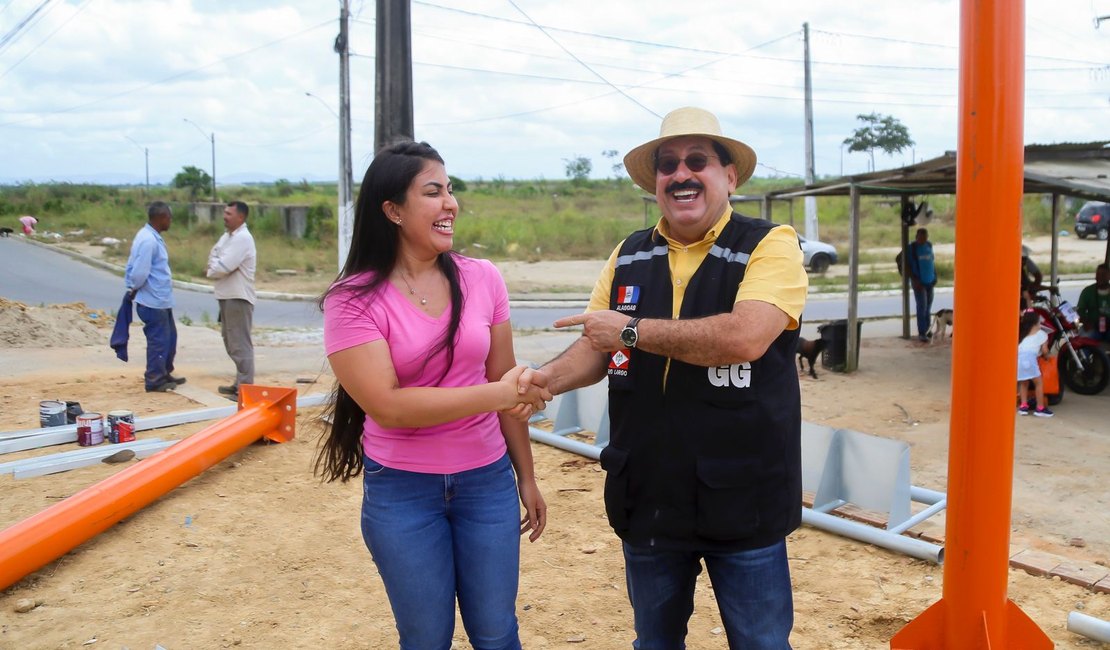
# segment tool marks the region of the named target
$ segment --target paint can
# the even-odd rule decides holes
[[[104,442],[104,424],[103,419],[100,413],[84,413],[81,415],[77,416],[77,441],[80,446],[91,446],[98,445]]]
[[[45,400],[40,402],[40,426],[44,428],[48,427],[63,426],[66,424],[66,406],[65,402],[53,400]]]
[[[135,440],[134,431],[134,415],[132,411],[128,410],[114,410],[107,413],[107,434],[109,442],[114,443],[119,443],[133,441]]]
[[[76,417],[80,415],[84,412],[79,402],[75,401],[70,401],[66,400],[66,420],[67,424],[76,424]]]

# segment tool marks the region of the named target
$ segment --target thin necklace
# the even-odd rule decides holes
[[[416,291],[412,285],[406,277],[404,271],[400,269],[400,274],[409,291],[410,295],[416,296]],[[420,303],[422,306],[426,306],[428,301],[426,295],[420,295],[419,298]]]

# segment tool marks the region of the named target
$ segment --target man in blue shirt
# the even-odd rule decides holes
[[[143,330],[147,343],[147,361],[144,379],[146,392],[165,392],[186,380],[172,376],[177,340],[177,334],[173,314],[172,280],[167,249],[161,234],[170,228],[172,221],[172,211],[165,202],[155,201],[148,208],[148,223],[135,235],[125,273],[125,285],[136,306],[136,313],[144,324]]]
[[[912,288],[914,292],[916,308],[916,315],[919,341],[928,341],[928,332],[935,285],[937,279],[935,269],[933,248],[928,239],[927,229],[919,228],[916,233],[915,241],[909,245],[908,266]]]

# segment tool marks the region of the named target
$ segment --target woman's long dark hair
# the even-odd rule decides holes
[[[386,200],[403,206],[413,179],[431,162],[443,163],[442,157],[428,143],[407,141],[387,146],[379,151],[367,169],[358,196],[352,240],[347,259],[336,280],[318,300],[321,310],[329,295],[341,289],[348,300],[363,298],[380,290],[396,266],[400,242],[400,227],[385,216],[382,205]],[[361,441],[366,413],[337,381],[333,389],[332,398],[325,410],[325,422],[330,415],[330,428],[319,444],[313,470],[327,482],[338,480],[344,482],[359,475],[363,468],[363,449]],[[451,300],[451,316],[445,335],[427,355],[426,360],[442,352],[447,355],[446,373],[454,361],[454,342],[459,330],[462,305],[462,292],[453,251],[438,255],[437,266],[448,280]],[[352,278],[366,271],[373,271],[364,283],[351,282]]]

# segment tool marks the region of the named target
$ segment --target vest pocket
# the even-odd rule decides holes
[[[758,530],[760,521],[758,506],[758,496],[754,490],[758,468],[755,462],[747,460],[701,458],[697,460],[696,470],[697,478],[696,529],[697,534],[708,539],[732,541],[751,536]]]
[[[629,454],[627,450],[619,449],[610,444],[603,449],[600,454],[600,462],[602,467],[606,472],[604,491],[604,501],[606,512],[611,526],[616,532],[626,531],[629,527],[629,517],[628,488],[629,478],[626,466]]]

